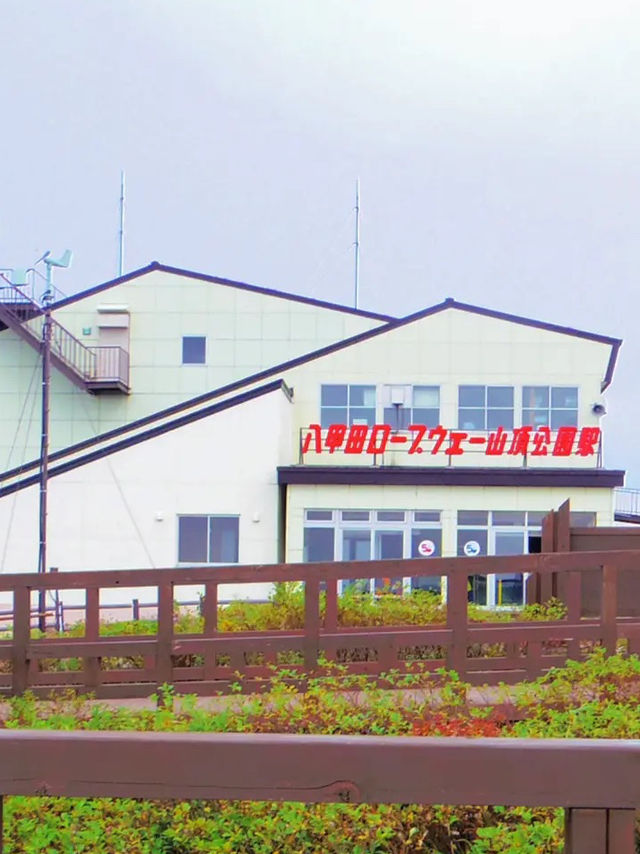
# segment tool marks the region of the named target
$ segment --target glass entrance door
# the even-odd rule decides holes
[[[374,541],[375,547],[374,558],[379,560],[392,559],[403,559],[403,551],[404,535],[402,531],[375,530],[374,535]],[[376,591],[384,591],[398,593],[402,593],[403,585],[403,577],[392,577],[388,578],[375,579]]]
[[[489,585],[489,607],[512,606],[520,606],[524,604],[524,582],[523,575],[519,573],[505,573],[488,577]],[[520,555],[527,552],[527,543],[524,531],[503,531],[493,530],[493,552],[496,556],[503,555]]]

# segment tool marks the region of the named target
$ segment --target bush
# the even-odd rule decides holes
[[[585,662],[556,669],[524,689],[517,702],[524,719],[513,724],[490,708],[472,708],[467,701],[468,686],[451,673],[411,675],[387,674],[388,684],[403,694],[370,685],[364,676],[347,676],[346,690],[336,691],[332,680],[309,680],[307,693],[299,696],[287,682],[287,671],[274,675],[268,693],[250,696],[240,694],[216,701],[214,707],[199,704],[195,697],[177,697],[170,686],[163,690],[164,707],[154,711],[107,707],[72,694],[44,704],[28,694],[10,701],[4,726],[55,729],[324,733],[496,737],[636,737],[640,729],[640,709],[634,701],[640,682],[640,661],[634,657],[608,657],[599,649]],[[6,800],[6,853],[73,852],[79,854],[205,854],[223,852],[246,854],[314,852],[414,854],[430,852],[462,854],[558,854],[562,849],[562,810],[546,809],[398,805],[286,804],[239,802],[151,802],[135,800],[47,799],[13,797]],[[335,679],[343,678],[337,667]]]

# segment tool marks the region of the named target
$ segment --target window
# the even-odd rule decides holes
[[[182,341],[182,364],[205,364],[206,360],[206,336],[183,336]]]
[[[539,538],[541,523],[545,513],[533,511],[457,511],[457,551],[459,556],[508,555],[524,554],[529,551],[531,537]],[[523,574],[517,573],[502,573],[504,574],[469,575],[469,601],[490,607],[511,606],[521,606],[524,602],[525,591]]]
[[[372,426],[376,420],[376,385],[321,385],[321,427],[325,428],[332,424],[342,424],[365,423]]]
[[[542,426],[549,426],[553,431],[562,426],[578,426],[578,387],[524,386],[523,391],[523,410],[522,421],[523,425]]]
[[[459,387],[459,428],[466,430],[493,430],[501,426],[507,429],[512,429],[514,424],[514,388],[507,386],[486,386],[464,385]]]
[[[440,557],[442,546],[441,513],[435,510],[328,510],[306,509],[305,514],[304,541],[304,561],[359,561],[414,558]],[[395,577],[375,580],[377,592],[387,588],[396,593],[419,589],[441,592],[441,580],[439,576],[424,575],[410,578]],[[372,592],[374,579],[364,578],[359,580],[340,580],[340,591],[353,588],[361,592]]]
[[[178,517],[178,563],[237,563],[239,559],[239,516],[219,516],[192,515]]]
[[[333,528],[323,527],[307,527],[304,531],[304,562],[325,562],[334,560],[334,532]]]
[[[407,399],[410,393],[410,406],[403,402],[405,387],[397,386],[386,386],[385,393],[384,422],[397,430],[406,430],[410,424],[424,424],[435,428],[440,422],[440,401],[439,394],[440,390],[438,386],[415,386],[407,390]],[[398,401],[394,400],[394,393],[397,389]]]

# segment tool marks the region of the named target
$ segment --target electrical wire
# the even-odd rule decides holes
[[[26,428],[24,431],[24,442],[22,452],[22,461],[19,469],[16,475],[20,474],[25,463],[27,446],[37,398],[37,394],[32,393],[33,382],[41,363],[39,358],[36,360],[21,412],[17,423],[16,430],[7,461],[7,469],[8,469],[24,417],[24,415],[29,398],[31,395],[31,409]],[[4,572],[8,550],[9,542],[14,520],[17,500],[18,492],[14,492],[12,496],[8,522],[8,527],[4,539],[2,555],[0,562],[0,572]]]
[[[126,497],[122,486],[113,467],[109,456],[105,456],[104,459],[129,517],[134,530],[149,562],[151,568],[156,568],[155,562],[133,513],[132,509]],[[86,406],[86,401],[83,396],[81,402],[86,414],[87,420],[91,426],[96,436],[97,434],[97,428]]]

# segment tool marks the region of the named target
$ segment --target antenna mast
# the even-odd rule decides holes
[[[356,186],[355,221],[355,238],[354,247],[355,251],[354,286],[354,307],[357,309],[359,305],[359,284],[360,250],[360,188],[359,179],[356,179]]]
[[[121,172],[120,203],[119,228],[119,244],[118,267],[118,275],[120,278],[123,274],[124,264],[124,227],[125,205],[125,173],[123,169]]]

